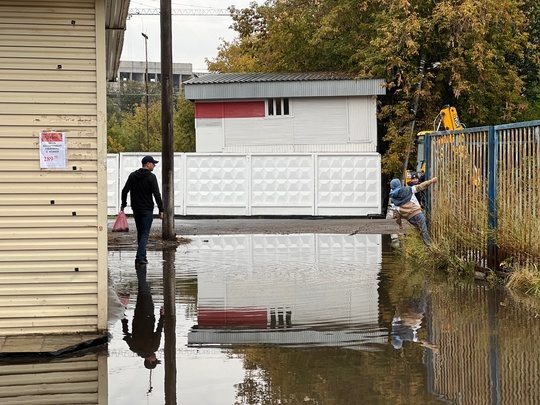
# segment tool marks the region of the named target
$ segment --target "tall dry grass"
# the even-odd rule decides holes
[[[488,247],[491,241],[498,248],[499,259],[512,273],[508,283],[508,288],[523,290],[531,294],[540,296],[540,282],[536,281],[537,265],[540,261],[540,145],[536,134],[537,128],[523,128],[500,133],[498,155],[498,170],[496,228],[490,229],[488,186],[487,181],[487,133],[467,134],[447,140],[443,139],[432,144],[432,175],[440,179],[431,192],[431,213],[429,217],[430,232],[439,252],[439,261],[446,262],[453,266],[467,267],[472,262],[481,267],[487,267]]]

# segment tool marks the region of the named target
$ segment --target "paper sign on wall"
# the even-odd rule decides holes
[[[40,132],[40,168],[45,169],[55,168],[58,169],[63,169],[67,168],[66,149],[67,149],[66,134],[62,132]]]

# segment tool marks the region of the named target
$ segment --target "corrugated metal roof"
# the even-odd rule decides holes
[[[384,86],[384,79],[355,79],[353,75],[327,72],[320,73],[242,73],[208,74],[189,80],[185,82],[186,98],[192,100],[233,99],[284,97],[320,97],[343,96],[369,96],[386,94]]]
[[[281,72],[274,73],[235,73],[213,74],[205,74],[199,77],[194,78],[186,82],[186,84],[233,83],[287,82],[310,81],[346,80],[354,80],[355,76],[351,74],[327,72],[299,73]]]
[[[106,0],[106,16],[105,27],[106,31],[107,67],[107,81],[114,81],[116,80],[124,39],[124,33],[126,29],[126,23],[130,2],[130,0]]]

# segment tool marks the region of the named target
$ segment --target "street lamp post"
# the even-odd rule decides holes
[[[149,152],[149,93],[148,84],[149,80],[148,65],[148,54],[147,45],[148,37],[145,33],[141,33],[145,40],[145,58],[146,62],[145,69],[145,94],[146,116],[146,148]]]

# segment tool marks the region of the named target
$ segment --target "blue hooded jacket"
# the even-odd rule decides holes
[[[407,186],[408,187],[402,187],[400,179],[393,179],[390,184],[391,190],[389,196],[391,197],[394,204],[399,207],[410,201],[412,197],[413,192],[411,187]]]

